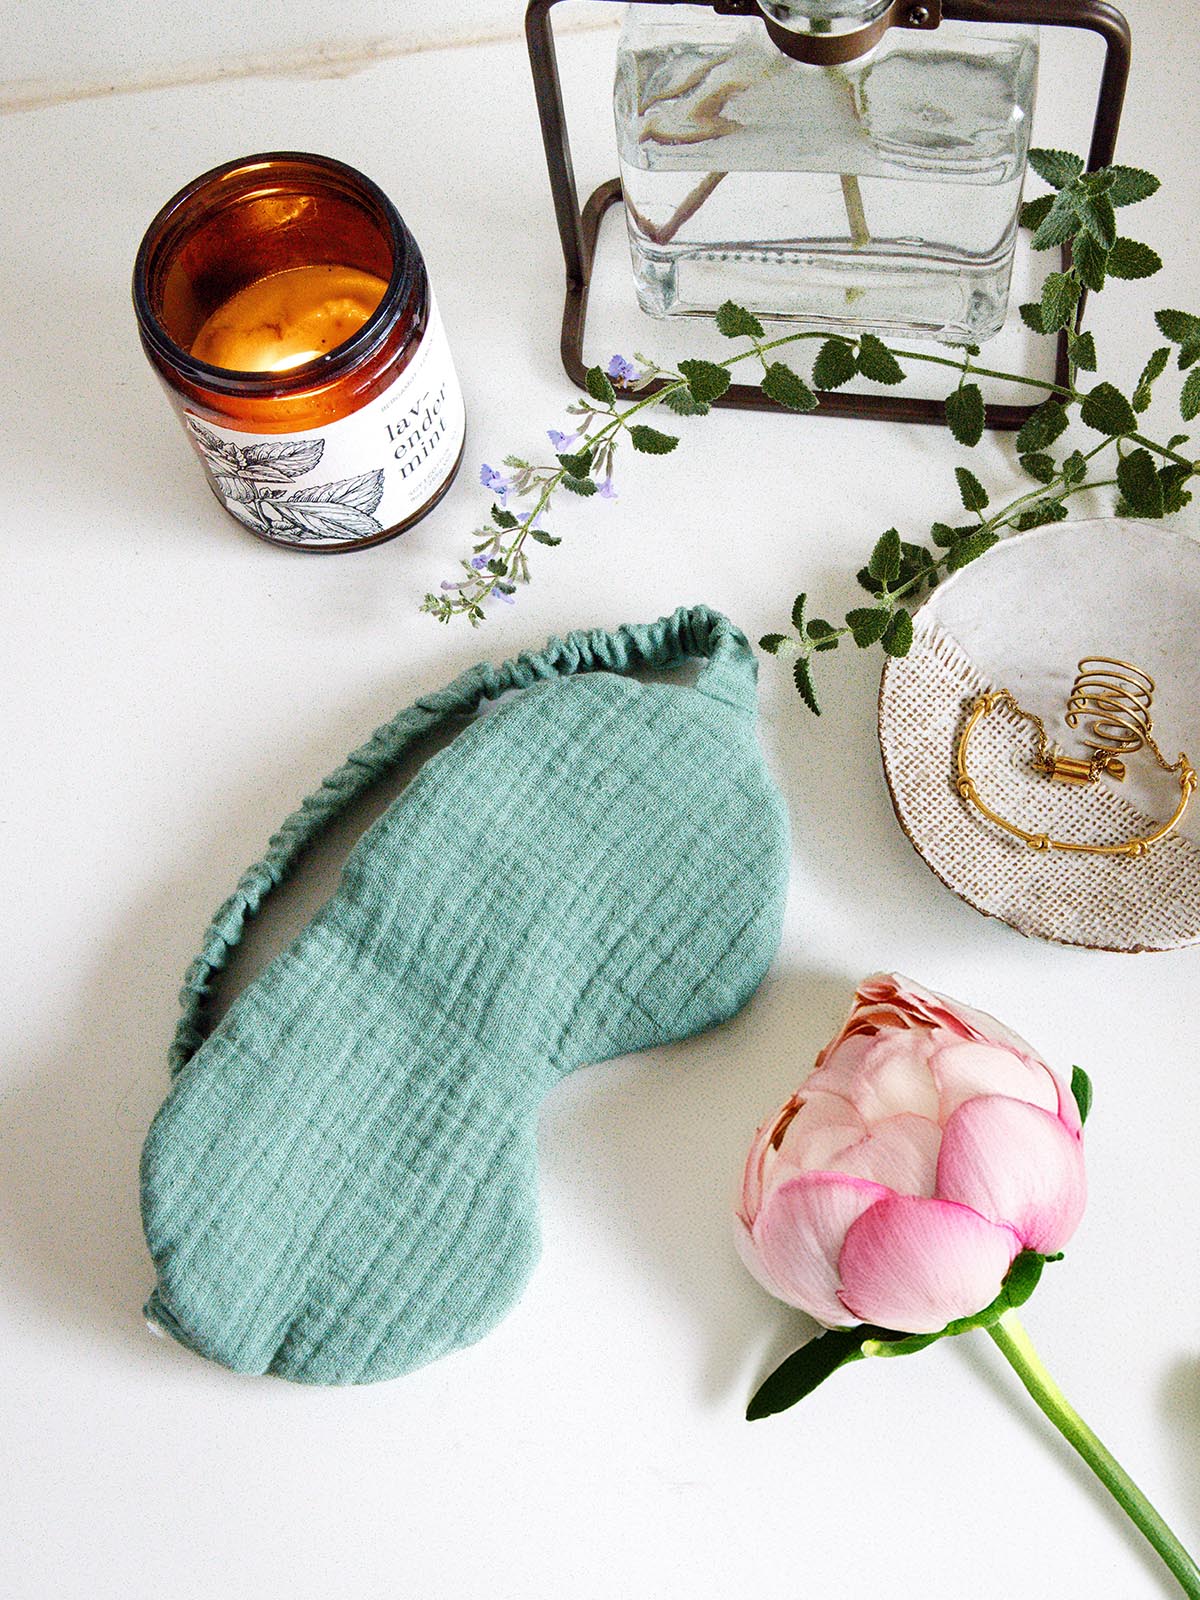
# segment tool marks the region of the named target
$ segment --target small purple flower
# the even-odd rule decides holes
[[[494,588],[492,592],[493,596],[505,604],[510,606],[515,604],[515,595],[509,594],[498,588]]]
[[[555,429],[550,429],[547,434],[555,451],[560,453],[569,451],[579,438],[579,433],[564,433]]]
[[[614,354],[610,360],[606,369],[607,375],[615,382],[627,385],[635,383],[641,375],[633,363],[619,354]]]
[[[460,582],[442,581],[439,587],[444,591],[450,592],[460,590],[462,586]]]
[[[505,503],[506,495],[512,485],[512,480],[504,474],[485,463],[481,466],[480,479],[482,486],[495,494],[501,504]]]
[[[471,560],[470,565],[477,571],[484,569],[487,565],[490,558],[486,552],[475,555]]]
[[[598,494],[603,498],[611,500],[619,497],[613,484],[613,480],[611,472],[598,484]]]

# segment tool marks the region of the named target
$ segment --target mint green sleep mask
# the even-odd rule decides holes
[[[158,1277],[146,1316],[187,1347],[235,1371],[331,1385],[393,1378],[481,1337],[512,1307],[538,1255],[536,1120],[547,1090],[576,1067],[690,1036],[738,1012],[761,982],[779,942],[790,855],[785,809],[756,744],[755,661],[745,639],[721,614],[695,607],[651,625],[573,634],[495,669],[483,663],[401,713],[368,741],[289,818],[216,916],[184,983],[183,1012],[170,1057],[175,1081],[146,1138],[140,1178],[144,1228]],[[432,757],[351,851],[334,896],[205,1036],[209,990],[250,917],[322,830],[432,729],[519,688]],[[694,685],[636,681],[627,673],[676,667],[690,657],[705,661]]]

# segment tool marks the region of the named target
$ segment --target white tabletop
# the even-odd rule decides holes
[[[408,55],[343,78],[256,78],[70,102],[7,118],[0,188],[7,238],[0,364],[6,390],[3,853],[5,941],[0,1186],[3,1192],[0,1587],[23,1600],[359,1596],[430,1600],[1011,1600],[1155,1600],[1173,1585],[1037,1414],[983,1335],[840,1374],[797,1411],[753,1426],[741,1419],[747,1394],[798,1339],[797,1319],[749,1280],[731,1248],[730,1197],[755,1124],[796,1086],[865,972],[891,967],[997,1013],[1063,1068],[1085,1063],[1097,1086],[1088,1140],[1091,1206],[1065,1263],[1049,1272],[1025,1319],[1065,1388],[1193,1547],[1200,1545],[1196,988],[1200,951],[1121,958],[1031,943],[955,901],[927,870],[894,824],[874,742],[875,657],[842,656],[825,673],[825,716],[807,716],[780,668],[763,667],[761,737],[794,819],[795,851],[786,938],[770,978],[742,1016],[704,1039],[579,1073],[552,1094],[541,1122],[544,1256],[518,1309],[481,1344],[401,1381],[354,1391],[237,1378],[147,1334],[139,1310],[152,1278],[137,1216],[137,1152],[160,1099],[179,980],[211,912],[284,814],[374,726],[483,655],[499,659],[570,628],[650,619],[697,599],[726,611],[753,636],[782,625],[797,588],[816,593],[826,614],[853,603],[852,571],[889,522],[911,535],[954,510],[951,448],[938,431],[722,412],[693,425],[671,461],[623,460],[616,504],[572,502],[554,520],[563,546],[536,552],[535,585],[476,634],[416,614],[422,594],[452,572],[485,505],[477,463],[537,448],[572,396],[555,354],[562,278],[523,50],[515,40]],[[140,232],[169,193],[218,160],[270,147],[323,150],[365,169],[395,197],[426,251],[468,396],[468,467],[439,509],[401,541],[328,561],[274,550],[243,533],[214,504],[139,351],[126,286]],[[1172,0],[1130,0],[1137,56],[1120,155],[1163,176],[1164,194],[1138,209],[1136,230],[1171,258],[1156,284],[1114,288],[1094,323],[1127,390],[1150,346],[1156,305],[1196,306],[1200,245],[1194,176],[1200,60]],[[563,50],[586,187],[613,169],[605,90],[613,33],[574,35]],[[334,850],[309,869],[255,946],[260,963],[331,889]],[[1010,439],[988,438],[972,464],[991,484],[1017,483]],[[1079,86],[1044,74],[1037,141],[1079,140],[1056,123],[1058,98]]]

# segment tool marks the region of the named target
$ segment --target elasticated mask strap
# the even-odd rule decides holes
[[[694,690],[754,717],[756,664],[745,637],[723,616],[704,607],[684,608],[653,624],[625,626],[613,631],[579,632],[551,640],[541,652],[523,654],[497,668],[483,662],[464,673],[443,690],[422,697],[381,727],[290,816],[270,840],[265,856],[247,871],[209,924],[202,950],[187,971],[180,997],[182,1012],[168,1058],[173,1077],[203,1043],[213,982],[268,893],[288,877],[307,848],[373,785],[396,768],[414,743],[452,719],[473,713],[481,702],[544,680],[600,671],[622,674],[672,668],[693,657],[707,661]]]

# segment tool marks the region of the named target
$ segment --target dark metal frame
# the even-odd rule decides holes
[[[560,345],[564,368],[575,383],[583,386],[586,370],[582,354],[592,265],[602,217],[623,196],[619,178],[600,185],[580,210],[550,12],[562,0],[528,0],[526,34],[567,281]],[[1113,157],[1130,64],[1130,29],[1123,15],[1106,0],[942,0],[941,15],[944,20],[1064,27],[1092,31],[1104,39],[1105,54],[1088,159],[1088,171],[1110,164]],[[814,414],[932,424],[945,423],[945,402],[903,395],[822,392]],[[748,409],[777,409],[756,386],[734,383],[716,404]],[[987,427],[999,430],[1018,429],[1034,407],[994,403],[986,408]],[[753,0],[707,0],[718,14],[762,16]],[[1066,332],[1058,340],[1055,381],[1063,385],[1069,380]],[[654,4],[679,4],[689,0],[646,0]],[[1080,325],[1084,305],[1081,299],[1076,327]]]

